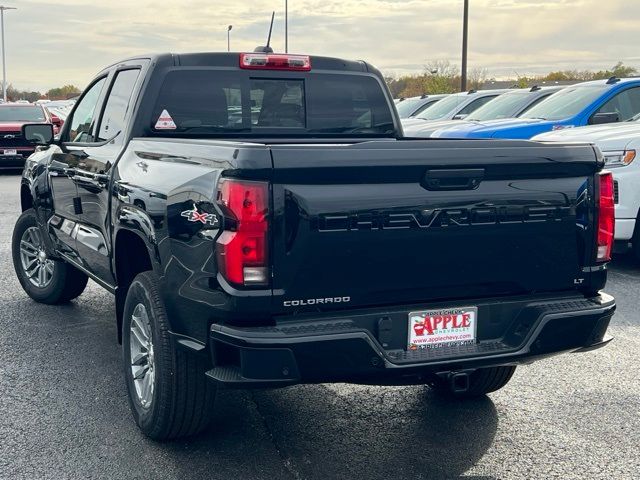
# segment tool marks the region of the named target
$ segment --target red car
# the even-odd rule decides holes
[[[0,104],[0,170],[15,169],[21,169],[24,165],[25,159],[31,155],[34,151],[35,147],[24,140],[21,134],[21,128],[24,123],[51,123],[54,127],[54,133],[57,134],[63,122],[60,118],[50,113],[40,105],[28,104],[6,103],[8,104]]]

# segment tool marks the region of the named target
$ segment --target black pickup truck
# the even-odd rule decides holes
[[[18,277],[27,294],[40,303],[57,304],[80,296],[90,278],[115,295],[115,310],[131,407],[138,426],[152,439],[169,439],[198,432],[209,424],[216,388],[270,388],[317,382],[349,382],[386,385],[429,385],[444,394],[465,397],[494,391],[507,384],[517,366],[559,353],[590,350],[607,344],[606,330],[615,308],[614,298],[602,292],[613,239],[613,186],[599,152],[590,145],[545,144],[521,141],[427,140],[404,138],[397,113],[380,73],[366,62],[261,52],[244,54],[212,53],[139,57],[116,63],[98,74],[80,98],[58,137],[53,138],[50,125],[25,124],[22,135],[40,146],[27,162],[21,184],[22,213],[13,233],[13,259]]]

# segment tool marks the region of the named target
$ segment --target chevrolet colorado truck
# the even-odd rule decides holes
[[[164,54],[127,59],[101,71],[82,94],[57,138],[48,124],[24,124],[23,137],[39,146],[25,166],[20,189],[22,211],[13,233],[12,254],[17,276],[26,293],[36,301],[55,305],[80,296],[90,278],[115,296],[115,319],[123,354],[123,370],[134,420],[146,435],[159,441],[196,433],[209,425],[217,388],[270,388],[317,382],[348,382],[385,385],[429,385],[442,394],[464,397],[493,392],[508,383],[517,366],[563,352],[588,351],[611,341],[606,331],[616,305],[613,298],[603,292],[613,239],[613,184],[599,151],[592,146],[510,141],[406,139],[382,74],[366,62],[263,52],[253,53]]]

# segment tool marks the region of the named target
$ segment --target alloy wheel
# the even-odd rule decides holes
[[[45,248],[41,233],[38,227],[33,226],[26,229],[22,236],[20,243],[20,257],[23,270],[29,281],[35,286],[39,288],[46,288],[51,282],[54,274],[55,264],[53,260],[49,259]]]

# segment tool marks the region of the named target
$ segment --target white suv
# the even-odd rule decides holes
[[[619,123],[581,127],[554,131],[535,136],[531,140],[544,141],[556,141],[569,142],[576,141],[593,143],[604,153],[606,164],[606,168],[611,170],[614,176],[616,221],[615,226],[615,240],[628,247],[630,243],[636,256],[640,260],[640,157],[640,139],[640,116],[636,116],[631,121]]]

